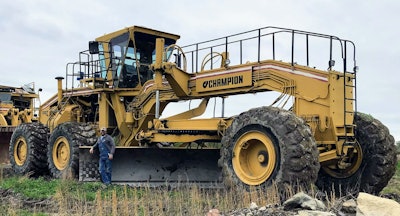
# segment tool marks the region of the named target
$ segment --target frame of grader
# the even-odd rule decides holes
[[[30,123],[38,120],[34,114],[35,100],[39,97],[35,92],[34,82],[20,87],[0,86],[0,164],[4,164],[9,163],[9,156],[8,152],[10,139],[13,132],[18,125],[22,123]]]
[[[275,182],[280,189],[288,185],[309,186],[314,183],[323,190],[335,189],[341,192],[362,192],[377,193],[385,186],[394,173],[396,160],[393,138],[386,127],[377,120],[356,110],[356,51],[353,42],[335,36],[284,28],[268,27],[181,47],[176,45],[177,35],[137,26],[133,26],[100,37],[89,43],[89,49],[80,53],[78,62],[67,64],[66,77],[57,77],[58,93],[40,107],[39,123],[19,125],[10,141],[11,163],[17,173],[33,172],[40,175],[48,171],[55,177],[70,175],[83,181],[92,181],[98,179],[98,166],[96,156],[90,155],[88,148],[95,142],[99,127],[107,127],[117,144],[113,165],[113,182],[156,185],[179,184],[187,182],[209,186],[216,185],[268,186]],[[279,95],[272,101],[265,99],[265,106],[254,108],[233,116],[226,117],[225,100],[236,95],[276,91]],[[170,116],[163,116],[166,106],[177,102],[200,100],[198,106]],[[213,98],[221,99],[221,115],[206,118],[202,117]],[[328,69],[321,70],[311,66],[313,59],[322,60]],[[26,148],[27,155],[17,155],[21,148]],[[324,50],[314,48],[313,44],[324,44]]]

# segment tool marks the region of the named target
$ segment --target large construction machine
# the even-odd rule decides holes
[[[394,141],[387,128],[375,119],[356,110],[356,50],[353,42],[335,36],[284,28],[267,27],[184,46],[176,45],[180,36],[139,26],[133,26],[100,37],[89,43],[89,49],[79,53],[79,61],[67,64],[65,77],[57,77],[58,93],[40,106],[38,123],[23,123],[16,128],[10,142],[11,164],[17,173],[44,173],[48,171],[55,177],[70,175],[84,181],[98,180],[97,156],[89,154],[89,147],[95,143],[99,128],[106,126],[117,144],[113,165],[112,181],[137,185],[165,185],[193,183],[209,186],[217,185],[234,186],[268,186],[274,183],[281,189],[289,185],[298,185],[306,187],[314,183],[323,190],[337,189],[342,192],[353,192],[364,191],[376,194],[385,186],[394,173],[396,160]],[[243,105],[256,102],[237,95],[256,95],[255,100],[263,105],[243,112],[227,115]]]
[[[35,92],[35,88],[34,83],[30,83],[20,87],[16,87],[0,85],[0,164],[9,164],[9,144],[11,136],[16,127],[17,126],[22,123],[29,123],[33,122],[37,120],[37,116],[35,114],[35,100],[39,98],[37,93]]]

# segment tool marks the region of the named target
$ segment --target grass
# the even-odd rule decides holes
[[[47,181],[42,178],[37,179],[33,180],[26,177],[13,177],[8,179],[4,179],[1,183],[1,188],[8,189],[12,189],[15,193],[19,193],[25,197],[33,199],[44,199],[49,198],[53,195],[55,194],[56,188],[59,184],[58,180],[53,180]]]
[[[203,215],[210,209],[217,208],[223,212],[248,207],[251,202],[255,202],[259,206],[264,206],[268,204],[277,204],[279,201],[276,191],[273,187],[267,191],[257,188],[253,188],[249,191],[242,189],[233,190],[221,189],[202,189],[195,186],[187,187],[176,189],[143,187],[139,188],[130,187],[125,185],[113,185],[103,189],[102,184],[98,182],[79,182],[72,180],[47,180],[42,178],[32,179],[25,177],[13,177],[9,178],[0,179],[0,194],[12,190],[12,193],[7,195],[7,199],[0,200],[0,215],[13,215],[40,216],[57,214],[58,215],[94,215],[98,216],[107,215],[136,215],[140,216],[151,215]],[[395,175],[382,193],[393,193],[400,194],[400,161],[397,165],[397,170]],[[331,204],[335,203],[333,198]]]
[[[397,166],[396,172],[392,178],[389,182],[388,186],[383,189],[381,193],[385,194],[388,193],[394,193],[400,195],[400,161],[398,161]]]
[[[89,201],[94,201],[96,193],[101,187],[101,183],[96,182],[92,183],[82,183],[70,180],[66,180],[62,181],[57,179],[47,180],[41,177],[36,179],[34,179],[23,176],[24,177],[15,177],[7,178],[0,182],[0,188],[7,189],[12,189],[16,193],[20,194],[26,198],[40,200],[49,198],[53,197],[57,193],[68,194],[73,193],[70,195],[77,196],[81,191],[85,191],[85,199]]]
[[[73,180],[46,180],[42,178],[35,179],[31,179],[24,177],[13,177],[11,178],[6,178],[0,181],[0,189],[6,190],[8,189],[13,190],[13,196],[21,196],[19,199],[40,202],[44,200],[49,202],[44,206],[33,205],[27,205],[23,201],[19,203],[13,203],[12,198],[8,204],[0,205],[0,215],[48,215],[55,213],[62,215],[97,215],[95,216],[107,215],[203,215],[209,210],[216,207],[222,211],[226,211],[239,208],[248,207],[252,201],[260,205],[273,204],[278,202],[277,195],[273,190],[269,191],[262,191],[258,188],[254,188],[250,191],[242,190],[203,189],[193,186],[176,189],[142,187],[143,188],[135,188],[124,185],[115,185],[102,189],[102,185],[97,182],[77,182]]]

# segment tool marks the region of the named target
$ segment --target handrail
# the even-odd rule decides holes
[[[101,61],[107,61],[110,57],[102,59],[99,58],[99,55],[103,54],[103,57],[105,52],[101,52],[98,54],[88,54],[89,50],[79,52],[79,61],[67,63],[66,68],[66,72],[65,87],[66,89],[70,88],[73,91],[75,85],[75,81],[88,78],[96,78],[98,74],[102,74],[103,72],[107,72],[107,69],[101,66]],[[82,60],[82,56],[85,56],[86,58]],[[97,81],[94,79],[93,82]],[[68,82],[71,81],[71,84]],[[95,86],[95,83],[92,84]]]
[[[290,61],[293,66],[296,62],[295,49],[298,48],[296,44],[296,36],[305,36],[306,61],[306,65],[310,67],[310,40],[314,38],[320,38],[329,40],[329,69],[333,68],[332,67],[333,54],[334,50],[333,43],[335,41],[339,42],[340,57],[343,61],[344,69],[346,72],[348,63],[347,54],[348,50],[344,48],[344,44],[350,43],[352,45],[353,59],[352,57],[353,64],[353,68],[356,67],[356,62],[355,55],[356,49],[354,43],[349,40],[342,39],[336,36],[300,30],[270,26],[240,33],[234,34],[227,36],[183,46],[181,47],[185,52],[186,56],[191,56],[192,61],[191,64],[192,72],[198,72],[200,52],[209,50],[209,52],[214,52],[219,46],[222,51],[228,52],[230,47],[228,47],[239,43],[239,60],[238,64],[243,64],[243,43],[253,40],[257,40],[257,62],[261,61],[262,52],[266,50],[262,46],[262,40],[266,39],[268,35],[271,36],[272,44],[272,59],[276,61],[276,52],[278,48],[276,40],[279,35],[289,34],[291,41],[287,44],[290,44],[291,56]]]

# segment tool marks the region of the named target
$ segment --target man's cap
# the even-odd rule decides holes
[[[106,127],[102,127],[101,130],[102,131],[107,131],[107,128]]]

